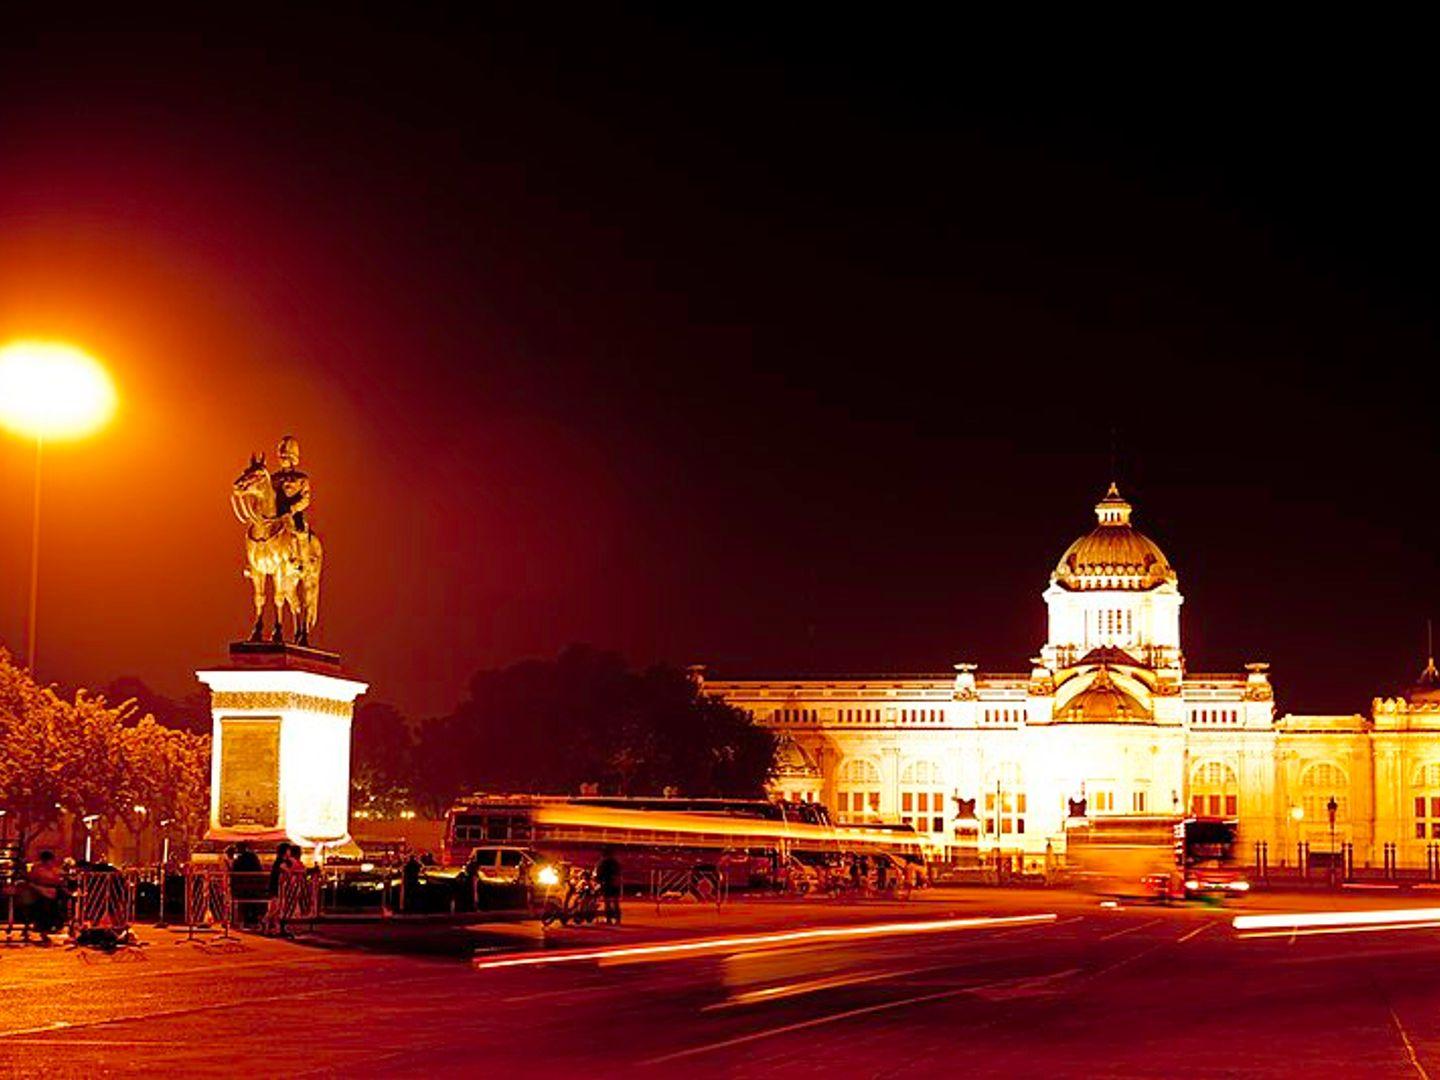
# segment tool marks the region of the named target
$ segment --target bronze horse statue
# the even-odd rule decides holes
[[[233,483],[231,501],[237,519],[246,526],[246,575],[251,581],[254,597],[255,620],[250,641],[264,641],[264,611],[269,581],[276,611],[270,641],[283,643],[284,607],[290,608],[295,644],[306,646],[318,620],[320,580],[323,555],[321,540],[312,530],[298,531],[290,514],[277,514],[276,492],[263,454],[252,454],[249,464]]]

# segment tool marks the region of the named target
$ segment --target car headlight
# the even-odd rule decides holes
[[[1236,881],[1231,886],[1233,890],[1243,892],[1249,890],[1250,886],[1249,882],[1245,881]]]
[[[537,882],[542,885],[553,886],[559,884],[560,880],[559,874],[555,867],[546,864],[538,869],[535,876]]]
[[[1192,891],[1199,889],[1199,880],[1191,879],[1184,882],[1185,888]]]

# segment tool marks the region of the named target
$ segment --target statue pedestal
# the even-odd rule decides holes
[[[293,842],[310,851],[322,846],[329,851],[348,844],[351,722],[355,700],[368,686],[343,675],[338,655],[296,645],[246,642],[231,644],[228,665],[197,671],[197,678],[210,688],[213,725],[211,802],[208,838],[226,841]]]

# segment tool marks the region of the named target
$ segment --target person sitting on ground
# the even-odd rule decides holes
[[[40,945],[50,945],[49,934],[58,930],[63,920],[63,891],[66,883],[63,871],[53,852],[47,849],[40,852],[37,862],[32,865],[26,877],[30,901],[27,926],[37,930]]]

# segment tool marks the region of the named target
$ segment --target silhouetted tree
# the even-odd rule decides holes
[[[201,687],[177,701],[155,691],[147,683],[135,676],[123,676],[112,681],[100,691],[106,700],[118,704],[133,701],[137,714],[152,716],[163,727],[201,734],[210,734],[212,726],[208,689]]]
[[[703,695],[687,673],[666,665],[633,672],[617,654],[573,645],[553,660],[528,660],[502,669],[481,671],[472,678],[468,697],[446,716],[428,723],[420,730],[418,779],[436,804],[444,804],[458,794],[475,790],[546,793],[573,793],[585,782],[599,783],[601,791],[626,794],[657,794],[669,786],[691,795],[760,795],[773,765],[775,737],[753,723],[743,711]]]
[[[415,762],[416,740],[409,721],[392,705],[382,702],[365,702],[356,709],[352,727],[351,791],[352,810],[365,810],[384,816],[391,816],[415,802]]]

